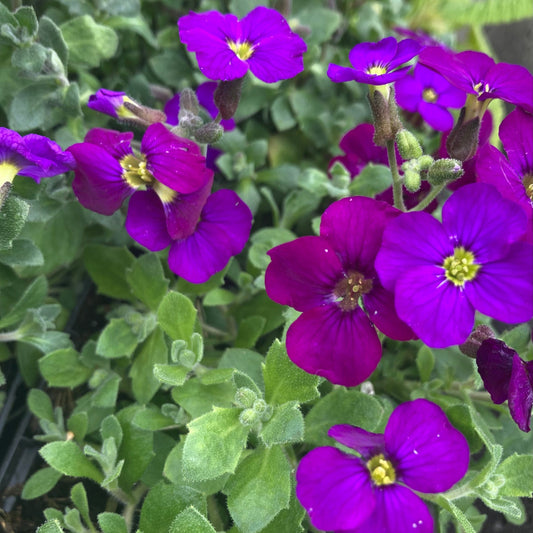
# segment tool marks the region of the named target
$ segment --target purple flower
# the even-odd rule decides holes
[[[533,116],[517,108],[502,121],[499,131],[499,135],[506,153],[507,157],[491,145],[487,145],[478,151],[476,161],[477,181],[485,183],[489,183],[495,186],[503,197],[513,201],[521,207],[528,219],[528,232],[525,239],[529,242],[533,242]]]
[[[227,81],[244,77],[249,69],[260,80],[270,83],[294,77],[303,70],[303,54],[307,49],[305,42],[296,34],[292,32],[284,17],[275,10],[259,6],[239,21],[235,15],[229,14],[223,15],[215,10],[199,14],[193,12],[179,19],[178,23],[180,38],[190,52],[195,52],[200,70],[209,79]]]
[[[384,233],[382,247],[376,259],[376,268],[384,287],[395,292],[395,304],[397,313],[427,345],[438,348],[463,343],[472,330],[475,310],[506,323],[517,323],[529,320],[533,315],[533,250],[531,245],[520,241],[526,230],[526,216],[514,203],[501,197],[495,188],[486,184],[475,183],[460,188],[445,203],[442,210],[442,224],[427,213],[418,212],[404,213],[390,223]]]
[[[458,89],[445,80],[441,75],[422,65],[417,64],[412,73],[398,80],[395,85],[395,94],[398,105],[410,112],[418,112],[427,123],[433,128],[440,131],[449,131],[453,126],[453,116],[446,108],[462,108],[466,99],[464,92]]]
[[[23,137],[16,132],[6,128],[0,127],[0,185],[12,181],[17,174],[29,177],[39,183],[42,178],[55,176],[73,169],[75,165],[74,159],[70,153],[63,151],[58,144],[43,136],[35,134],[30,134]]]
[[[278,303],[290,306],[303,313],[288,328],[286,344],[289,357],[295,364],[309,373],[323,376],[336,384],[354,386],[367,379],[376,367],[381,357],[381,344],[374,326],[393,339],[404,340],[413,338],[413,333],[397,316],[394,309],[392,293],[382,287],[374,268],[374,259],[380,246],[384,227],[400,213],[388,204],[364,197],[353,197],[339,200],[326,209],[321,220],[320,236],[306,236],[276,247],[268,252],[272,260],[266,270],[265,285],[268,296]]]
[[[530,419],[533,402],[533,361],[524,362],[515,351],[506,345],[503,341],[496,339],[486,339],[481,345],[477,353],[476,361],[479,373],[483,380],[486,389],[491,396],[492,401],[496,404],[500,404],[507,400],[511,416],[521,430],[525,432],[530,432]]]
[[[399,533],[415,531],[419,533],[433,533],[433,519],[426,505],[412,490],[424,493],[438,493],[448,490],[466,474],[469,462],[469,449],[465,437],[453,427],[440,407],[422,398],[399,405],[393,412],[383,434],[372,433],[349,425],[335,425],[327,434],[343,445],[355,451],[359,456],[329,446],[314,449],[301,460],[296,473],[296,495],[309,514],[312,525],[319,529],[341,533]]]
[[[491,99],[497,98],[522,107],[528,111],[533,113],[533,76],[527,69],[522,66],[504,63],[497,63],[484,53],[472,51],[461,52],[456,54],[441,47],[427,47],[420,53],[419,62],[441,74],[453,85],[471,96],[475,100],[486,103],[480,106],[480,115],[481,117]],[[469,119],[468,115],[465,120]]]
[[[330,64],[327,73],[332,81],[337,82],[355,81],[372,85],[382,85],[391,83],[405,76],[410,66],[401,67],[419,53],[421,46],[415,41],[411,39],[405,39],[399,42],[393,37],[388,37],[376,43],[367,42],[356,45],[349,53],[349,59],[353,68]]]
[[[210,195],[213,177],[212,172],[209,182],[198,191],[191,194],[177,196],[170,207],[166,206],[153,190],[136,192],[130,199],[126,221],[126,229],[132,238],[151,251],[158,251],[170,247],[168,262],[171,270],[179,276],[192,283],[202,283],[224,268],[231,257],[241,252],[248,239],[252,223],[252,214],[246,204],[232,190],[220,190]],[[173,215],[169,224],[169,210]]]
[[[102,88],[100,89],[94,94],[90,96],[87,105],[90,108],[96,111],[106,114],[115,118],[136,118],[136,115],[127,109],[124,105],[125,102],[138,106],[131,98],[127,96],[125,92],[121,92],[113,91]]]
[[[164,203],[170,203],[178,193],[189,194],[203,187],[209,178],[205,168],[205,159],[201,154],[199,147],[192,141],[178,137],[169,132],[162,124],[155,124],[148,127],[141,142],[141,154],[135,154],[131,147],[132,133],[120,133],[112,130],[94,129],[89,131],[84,142],[73,145],[69,148],[77,163],[73,185],[74,192],[83,206],[99,213],[109,215],[119,209],[124,200],[140,188],[151,188],[158,194]]]

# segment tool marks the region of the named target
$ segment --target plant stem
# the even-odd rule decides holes
[[[401,180],[399,173],[396,159],[395,146],[394,140],[387,140],[386,145],[389,164],[392,176],[393,184],[393,188],[394,206],[405,213],[406,207],[403,198],[403,189]]]
[[[433,187],[426,197],[416,206],[409,211],[420,211],[425,209],[442,191],[446,187],[447,181],[439,186]]]

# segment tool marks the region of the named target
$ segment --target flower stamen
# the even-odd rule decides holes
[[[254,48],[253,44],[247,41],[239,42],[235,42],[229,39],[227,42],[230,49],[243,61],[248,60],[252,56],[254,52]]]
[[[131,187],[136,188],[146,185],[153,185],[156,180],[150,171],[147,169],[145,160],[139,158],[132,154],[128,154],[120,160],[120,164],[123,170],[122,177]]]
[[[423,100],[429,103],[433,103],[437,101],[438,99],[438,95],[436,91],[432,88],[427,88],[423,90],[422,96]]]
[[[363,294],[367,294],[372,290],[373,284],[372,279],[366,279],[363,274],[355,271],[351,271],[342,279],[337,283],[333,291],[339,305],[343,311],[352,311],[358,307],[359,303],[359,299]]]
[[[393,484],[396,479],[396,472],[391,462],[385,458],[382,453],[371,458],[366,465],[369,471],[374,484],[380,486]]]
[[[481,265],[474,263],[475,257],[473,253],[462,247],[455,247],[453,256],[446,257],[442,265],[445,271],[445,277],[456,286],[464,286],[465,282],[473,280],[476,276]]]

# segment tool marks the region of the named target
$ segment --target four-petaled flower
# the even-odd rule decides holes
[[[492,185],[476,183],[459,188],[445,203],[442,210],[442,224],[428,214],[419,212],[404,213],[390,223],[384,233],[382,247],[376,258],[376,269],[384,287],[395,292],[395,305],[398,314],[427,345],[440,348],[463,343],[473,328],[475,310],[506,323],[517,323],[527,321],[533,316],[533,250],[531,245],[520,241],[526,231],[526,215],[513,203],[503,198]]]
[[[240,20],[233,14],[222,14],[216,11],[211,11],[198,14],[193,12],[179,19],[178,23],[180,38],[190,52],[196,53],[199,68],[206,77],[213,80],[227,81],[243,78],[249,69],[259,79],[267,83],[271,83],[294,77],[303,70],[303,54],[307,49],[305,42],[296,34],[292,32],[284,17],[275,10],[260,6],[253,10]]]
[[[382,354],[382,347],[375,327],[393,339],[405,340],[414,338],[413,332],[397,317],[393,304],[393,294],[382,286],[376,274],[374,260],[380,246],[385,225],[401,213],[388,204],[365,197],[353,197],[339,200],[326,209],[322,217],[319,236],[306,236],[276,247],[268,252],[272,260],[266,270],[265,285],[268,296],[276,302],[293,307],[303,313],[288,328],[286,344],[289,357],[298,366],[308,372],[322,376],[337,384],[353,387],[367,379],[377,366]]]
[[[419,399],[399,405],[391,415],[383,434],[372,433],[349,425],[338,425],[331,428],[327,434],[343,445],[357,452],[359,456],[329,446],[314,449],[301,460],[296,473],[296,495],[307,511],[314,527],[339,533],[402,533],[406,532],[433,533],[433,519],[425,503],[412,490],[424,493],[438,493],[448,490],[466,474],[469,461],[469,449],[465,437],[451,425],[441,408],[425,399]]]
[[[399,42],[393,37],[387,37],[376,43],[366,42],[357,45],[349,52],[349,58],[352,68],[340,66],[335,64],[330,64],[327,73],[330,79],[335,82],[355,81],[372,85],[382,85],[391,83],[406,75],[410,67],[402,66],[418,54],[421,48],[420,44],[411,39],[405,39]]]

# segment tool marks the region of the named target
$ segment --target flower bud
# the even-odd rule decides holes
[[[496,338],[493,331],[488,325],[481,325],[477,326],[464,343],[458,346],[459,350],[465,355],[472,358],[476,358],[478,350],[484,340],[491,338]]]
[[[405,160],[413,159],[421,157],[423,153],[422,149],[419,142],[413,134],[407,130],[403,129],[397,133],[396,138],[396,143],[401,157]]]
[[[136,102],[124,100],[123,108],[130,112],[131,115],[127,115],[123,116],[119,114],[118,117],[120,119],[124,118],[126,122],[148,127],[153,124],[165,122],[166,120],[166,114],[160,110],[137,104]]]
[[[233,401],[236,406],[242,408],[251,408],[254,404],[257,399],[256,393],[250,389],[246,387],[242,387],[237,390]]]
[[[393,141],[398,133],[403,127],[400,120],[392,86],[386,89],[381,85],[380,88],[372,87],[368,97],[374,120],[374,125],[375,131],[373,139],[374,143],[378,146],[386,146],[387,141]],[[388,96],[384,96],[383,91],[385,91]]]
[[[199,142],[203,144],[213,144],[220,140],[224,132],[224,128],[219,124],[215,122],[211,122],[202,126],[195,130],[194,135],[195,139]]]
[[[459,119],[446,140],[446,147],[448,154],[451,157],[461,161],[465,161],[473,157],[477,150],[479,140],[480,122],[480,118],[477,116],[469,120],[465,121],[465,112],[466,108],[463,108],[460,113]]]
[[[417,159],[418,167],[420,171],[427,171],[434,161],[433,157],[429,155],[423,155]]]
[[[11,188],[11,182],[9,181],[5,181],[7,182],[2,183],[0,187],[0,210],[1,210],[4,203],[9,195]]]
[[[416,192],[420,189],[421,183],[421,178],[420,174],[418,170],[414,168],[408,168],[404,173],[404,184],[407,190],[412,193]]]
[[[429,168],[427,172],[427,181],[433,185],[440,185],[446,182],[455,180],[459,178],[463,175],[464,171],[463,172],[461,161],[453,159],[444,158],[435,161]]]
[[[247,427],[254,426],[260,422],[260,416],[255,410],[251,408],[247,408],[242,411],[239,416],[239,421],[242,425]]]
[[[243,78],[238,78],[238,79],[227,81],[220,81],[214,93],[214,102],[219,111],[221,118],[225,120],[232,118],[236,112],[241,96],[242,84]]]
[[[198,99],[195,92],[191,88],[186,88],[180,92],[179,102],[180,104],[180,113],[182,109],[183,110],[193,114],[194,115],[198,115],[200,111]]]

